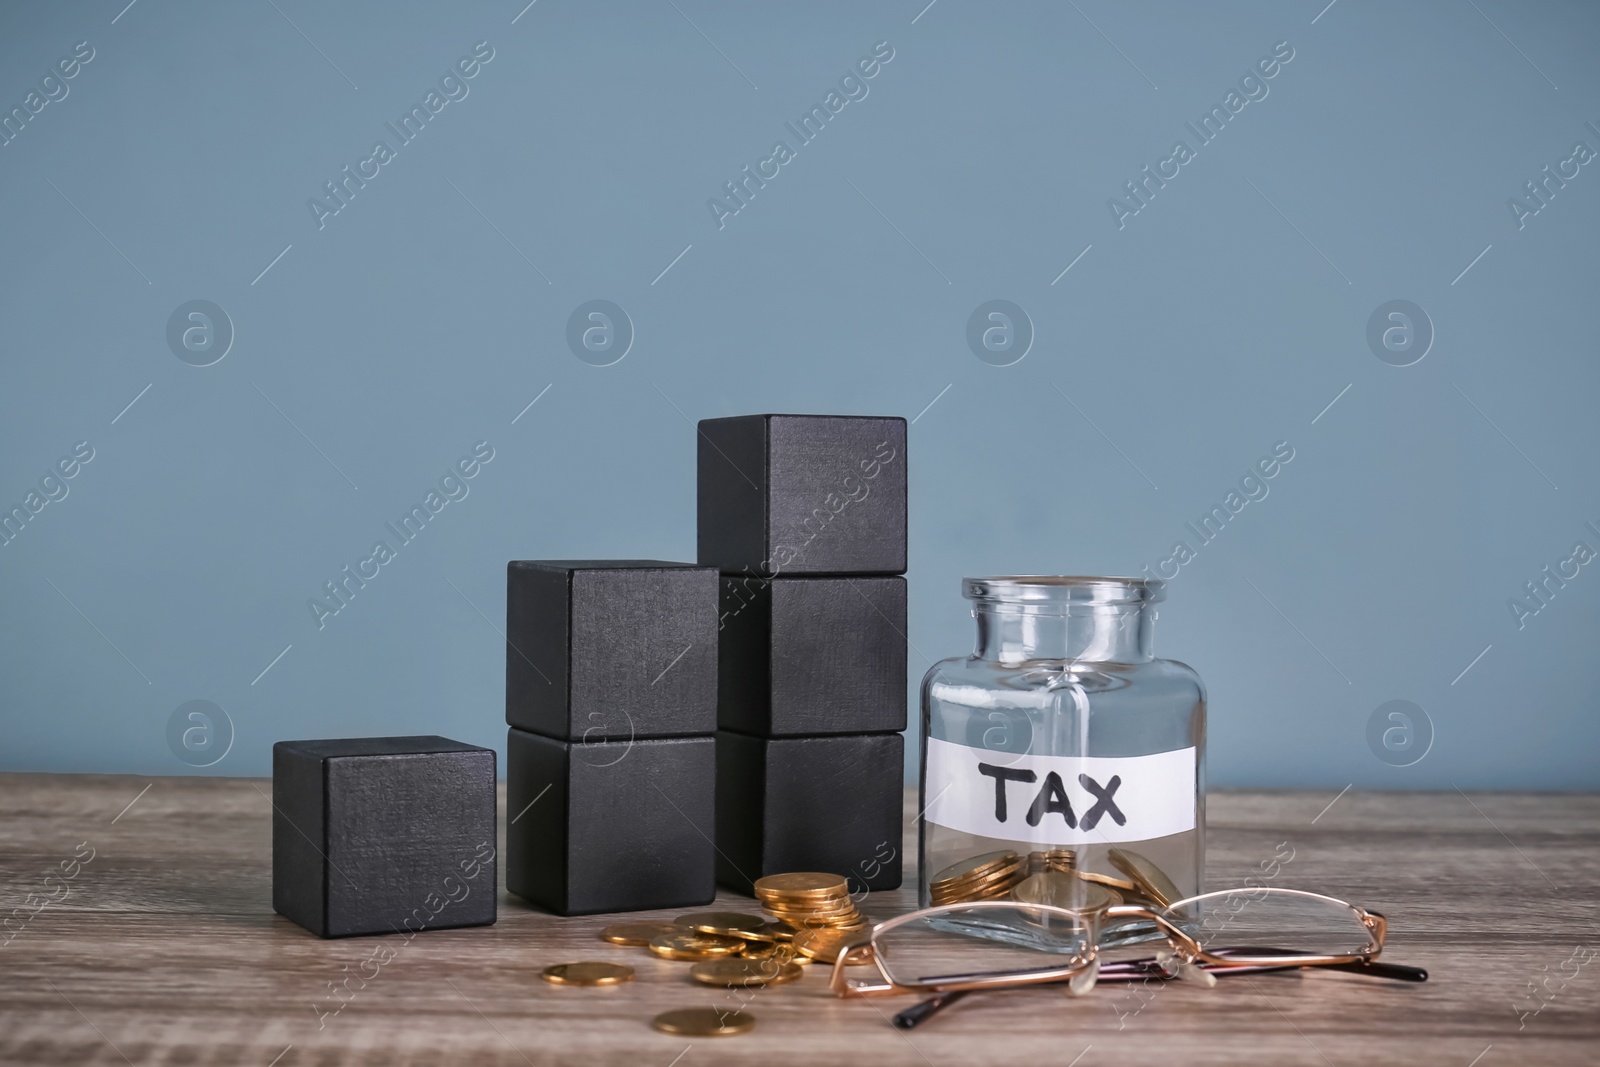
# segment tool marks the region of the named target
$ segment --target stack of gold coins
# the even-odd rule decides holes
[[[1056,847],[1043,853],[1043,867],[1045,871],[1066,872],[1076,869],[1077,857],[1075,850],[1068,848]]]
[[[1077,859],[1075,850],[1062,847],[1055,847],[1048,850],[1030,852],[1027,863],[1029,875],[1051,872],[1070,872],[1075,868]]]
[[[848,931],[863,929],[868,921],[856,910],[845,877],[812,871],[764,876],[754,883],[755,894],[768,914],[794,930],[826,928]]]
[[[975,856],[947,867],[932,881],[929,888],[931,904],[935,906],[977,900],[1005,898],[1016,884],[1029,875],[1029,861],[1014,851],[1007,850]]]

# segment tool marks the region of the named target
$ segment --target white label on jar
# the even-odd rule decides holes
[[[1140,841],[1194,830],[1196,822],[1196,748],[1190,748],[1134,757],[1064,757],[1021,754],[983,749],[928,738],[925,780],[926,820],[946,828],[989,838],[1055,845]]]

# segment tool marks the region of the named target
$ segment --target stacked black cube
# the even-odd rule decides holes
[[[856,890],[898,888],[902,818],[903,732],[906,724],[906,421],[896,417],[755,415],[701,421],[698,442],[698,563],[721,571],[719,678],[717,708],[717,881],[749,894],[754,880],[767,874],[813,869],[845,875]]]
[[[508,564],[506,714],[508,725],[506,882],[508,890],[552,912],[569,915],[703,905],[715,898],[714,847],[718,576],[714,568],[651,560],[515,561]]]

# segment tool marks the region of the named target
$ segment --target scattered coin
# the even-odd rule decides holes
[[[841,950],[860,941],[861,935],[854,932],[823,928],[802,931],[795,936],[793,944],[796,950],[801,954],[822,963],[831,964],[835,963]]]
[[[540,977],[553,984],[579,986],[605,986],[619,984],[634,979],[634,969],[628,966],[605,962],[584,961],[550,966],[543,969]]]
[[[748,1032],[754,1028],[756,1021],[752,1015],[738,1011],[724,1011],[712,1008],[695,1008],[670,1011],[656,1016],[652,1021],[652,1026],[663,1032],[694,1037],[728,1036]]]
[[[808,958],[799,955],[791,942],[770,942],[747,942],[739,958],[751,960],[776,960],[787,962],[808,963]]]
[[[769,941],[773,939],[767,931],[768,923],[759,916],[734,912],[708,911],[686,914],[675,919],[676,925],[699,933],[751,941]]]
[[[677,933],[654,938],[648,945],[652,953],[667,959],[697,961],[739,954],[743,947],[743,943],[735,939],[722,938],[703,934],[685,932],[680,928]]]
[[[613,944],[633,946],[648,946],[653,939],[682,932],[681,928],[672,923],[640,921],[619,923],[605,927],[599,935],[601,939]]]
[[[705,961],[694,964],[690,971],[692,977],[703,984],[716,986],[750,988],[781,984],[796,980],[803,976],[805,970],[798,963],[775,960],[756,960],[738,958]]]

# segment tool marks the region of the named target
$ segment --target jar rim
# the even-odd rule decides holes
[[[1165,600],[1166,584],[1163,580],[1118,576],[1016,575],[965,577],[962,582],[963,597],[979,602],[999,604],[1054,604],[1096,606],[1124,606],[1156,603]]]

